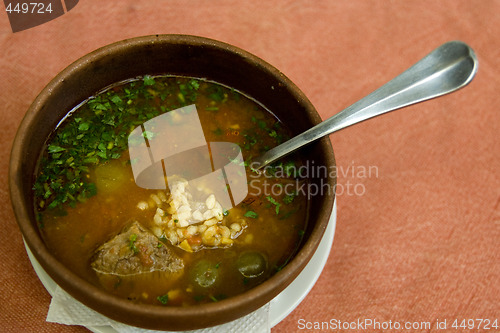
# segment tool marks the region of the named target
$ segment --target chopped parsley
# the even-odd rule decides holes
[[[248,211],[244,214],[245,217],[254,218],[254,219],[258,217],[258,214],[255,212],[250,210]]]
[[[294,161],[287,161],[283,166],[283,168],[285,172],[288,177],[296,177],[297,175],[297,168]]]
[[[145,86],[151,86],[155,84],[155,79],[148,75],[145,75],[143,81]]]
[[[281,204],[276,201],[273,197],[269,196],[266,197],[266,198],[271,204],[275,206],[275,211],[277,216],[279,213],[280,208]]]
[[[135,253],[133,254],[138,254],[139,252],[138,248],[136,247],[135,243],[137,240],[137,234],[131,234],[129,237],[129,248]]]
[[[91,167],[108,160],[119,159],[128,148],[128,136],[134,128],[159,115],[192,103],[196,100],[200,82],[192,78],[153,77],[146,75],[142,79],[133,81],[110,88],[89,99],[67,117],[48,140],[48,144],[40,162],[40,170],[33,187],[37,209],[41,211],[47,209],[55,209],[63,214],[66,205],[73,207],[79,202],[83,202],[97,193],[97,189],[88,175]],[[153,138],[154,133],[145,131],[142,135],[147,139]],[[176,98],[177,94],[182,94],[184,102],[179,104]],[[149,102],[153,97],[164,101],[160,104]]]
[[[161,304],[166,305],[168,303],[169,299],[168,294],[163,295],[159,296],[158,295],[157,299]]]
[[[245,134],[243,135],[244,139],[243,146],[246,150],[250,150],[258,141],[256,137],[253,135],[249,134]]]
[[[222,86],[217,85],[214,85],[210,86],[208,91],[209,95],[209,98],[214,101],[217,102],[223,103],[227,101],[228,97],[228,95],[226,91]]]
[[[293,194],[287,195],[283,198],[283,202],[286,204],[288,204],[292,203],[294,199],[296,196],[296,195],[294,192]]]

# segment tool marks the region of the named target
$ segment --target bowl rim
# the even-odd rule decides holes
[[[310,115],[313,121],[320,122],[320,118],[312,104],[297,86],[281,72],[260,58],[235,46],[217,40],[191,35],[167,34],[165,35],[151,35],[131,38],[115,42],[99,48],[79,58],[57,74],[42,90],[28,109],[17,131],[12,145],[9,168],[9,184],[11,201],[17,223],[27,244],[41,265],[60,287],[85,305],[113,319],[138,327],[158,329],[158,325],[151,325],[151,323],[174,317],[178,320],[190,321],[195,316],[215,316],[219,314],[231,314],[229,320],[215,321],[211,319],[210,324],[202,323],[192,325],[192,329],[212,326],[238,318],[255,310],[269,301],[279,293],[274,286],[281,285],[283,290],[300,273],[314,253],[326,229],[333,206],[336,193],[324,195],[324,211],[319,212],[317,225],[294,258],[280,271],[261,284],[242,294],[217,302],[187,307],[165,307],[160,305],[136,304],[108,293],[80,277],[68,269],[51,254],[42,240],[35,224],[30,218],[28,208],[23,203],[23,195],[20,184],[24,175],[20,175],[23,158],[22,148],[30,133],[28,129],[41,109],[47,97],[70,76],[88,63],[112,53],[116,53],[131,46],[140,47],[157,43],[169,43],[192,44],[219,48],[253,62],[263,70],[267,71],[290,89],[307,109],[314,112]],[[335,159],[330,140],[326,137],[320,140],[321,151],[325,153],[325,158],[329,165],[335,165]],[[243,305],[247,299],[258,298],[264,300],[260,306]],[[130,320],[116,319],[115,311],[131,314]],[[176,327],[167,327],[170,331]],[[336,178],[332,180],[335,186]],[[102,308],[103,303],[107,309]]]

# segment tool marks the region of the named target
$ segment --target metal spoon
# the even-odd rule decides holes
[[[468,84],[476,74],[478,63],[474,51],[465,43],[458,41],[451,41],[440,46],[407,70],[372,93],[347,108],[315,126],[270,150],[253,160],[251,167],[256,170],[260,169],[297,149],[329,134],[362,121],[403,107],[450,93]]]

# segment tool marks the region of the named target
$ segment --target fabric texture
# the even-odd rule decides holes
[[[470,85],[452,94],[378,117],[330,135],[336,156],[339,187],[337,191],[338,219],[333,246],[323,273],[307,297],[290,315],[273,328],[271,332],[327,331],[329,327],[314,326],[370,319],[381,324],[390,322],[431,323],[429,329],[407,329],[416,332],[457,332],[451,326],[455,319],[498,319],[500,326],[500,150],[500,40],[498,36],[500,0],[386,1],[233,1],[128,0],[112,1],[84,0],[59,18],[13,34],[6,14],[0,5],[0,91],[1,135],[0,184],[0,260],[2,267],[0,274],[0,332],[85,332],[86,328],[45,322],[50,299],[29,262],[11,206],[8,189],[8,169],[10,149],[18,126],[30,104],[51,78],[76,59],[97,48],[119,40],[142,35],[169,33],[200,35],[233,44],[262,58],[283,72],[306,94],[324,119],[345,108],[391,79],[439,45],[450,40],[462,40],[474,48],[479,60],[479,71]],[[356,331],[394,331],[370,326]],[[438,327],[446,319],[447,330]]]

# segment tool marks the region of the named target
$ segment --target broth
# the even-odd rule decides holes
[[[296,179],[293,172],[300,161],[293,157],[268,169],[265,174],[257,174],[249,166],[252,158],[277,145],[288,137],[287,131],[273,115],[261,105],[240,93],[216,83],[194,78],[165,76],[147,76],[116,84],[84,102],[69,114],[51,135],[41,156],[35,182],[35,209],[41,234],[52,253],[70,269],[85,279],[115,294],[136,302],[175,306],[183,306],[216,301],[239,294],[261,283],[277,272],[291,259],[298,247],[306,226],[308,205],[306,196],[287,187],[307,180]],[[131,133],[139,128],[149,151],[153,151],[153,139],[162,133],[149,132],[146,125],[150,121],[169,114],[169,122],[174,122],[176,113],[198,115],[204,140],[208,142],[213,171],[215,143],[234,143],[241,154],[240,160],[228,156],[227,164],[243,168],[235,169],[245,181],[245,197],[231,205],[219,203],[220,197],[193,186],[186,187],[202,196],[202,200],[196,201],[191,195],[179,200],[175,191],[189,183],[184,177],[164,177],[165,188],[141,187],[135,169],[141,162],[132,156]],[[192,154],[182,162],[197,166],[203,160],[203,154]],[[182,219],[178,200],[189,206],[190,215]],[[235,197],[234,182],[228,182],[226,190]],[[226,167],[223,174],[227,182],[230,172]],[[109,262],[112,256],[118,256],[117,263]],[[183,136],[178,144],[182,145],[188,138]]]

